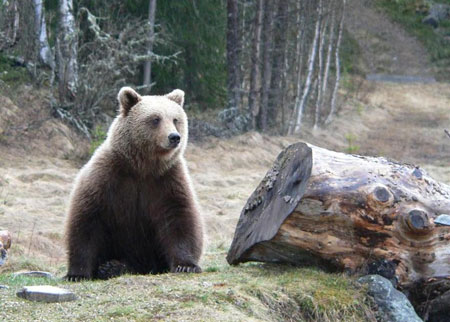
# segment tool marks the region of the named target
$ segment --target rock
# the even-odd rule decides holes
[[[46,285],[40,285],[38,286],[26,286],[21,290],[17,292],[17,296],[31,301],[52,303],[55,302],[63,302],[76,300],[76,297],[74,293],[68,290],[52,286]]]
[[[442,214],[440,215],[434,219],[434,223],[437,224],[446,226],[450,226],[450,215],[444,214]]]
[[[402,322],[406,321],[411,322],[420,322],[422,321],[416,313],[413,307],[406,296],[402,293],[394,288],[390,281],[383,277],[378,275],[367,275],[358,279],[359,284],[368,284],[368,293],[374,300],[378,308],[379,320],[393,322]]]
[[[13,274],[15,276],[13,277],[21,276],[36,277],[40,277],[44,278],[53,279],[54,277],[51,273],[43,271],[25,271],[23,272],[17,272]]]
[[[437,28],[440,22],[450,18],[450,5],[442,4],[433,4],[430,9],[429,11],[429,15],[425,17],[422,21],[424,24],[428,24],[432,26],[433,28]]]
[[[9,286],[5,285],[0,285],[0,289],[9,289]]]

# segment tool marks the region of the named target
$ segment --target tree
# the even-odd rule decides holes
[[[308,61],[308,70],[302,96],[298,101],[294,109],[294,114],[295,116],[293,124],[292,122],[289,130],[289,134],[297,133],[300,131],[304,109],[309,93],[313,76],[315,59],[317,50],[317,45],[320,33],[320,29],[322,10],[322,0],[319,0],[317,7],[317,16],[315,26],[314,36]]]
[[[270,85],[269,102],[269,124],[272,126],[276,126],[278,115],[280,109],[283,109],[283,88],[282,84],[284,80],[286,68],[286,63],[285,61],[286,57],[288,29],[289,25],[288,15],[289,1],[287,0],[278,0],[278,5],[277,14],[275,20],[275,36],[273,56],[271,86]]]
[[[336,76],[335,85],[332,94],[331,100],[330,111],[327,118],[325,122],[327,124],[331,123],[332,119],[333,119],[336,112],[336,101],[340,80],[340,45],[342,40],[342,36],[344,27],[344,21],[346,4],[346,0],[342,0],[342,12],[340,21],[339,26],[337,44],[336,42],[335,59]]]
[[[35,16],[35,27],[37,44],[38,58],[42,64],[47,65],[53,69],[54,67],[54,58],[48,41],[47,34],[47,26],[45,16],[45,12],[43,4],[43,0],[34,0]]]
[[[156,0],[149,0],[148,18],[149,30],[148,40],[147,55],[151,56],[153,52],[154,34],[155,20],[156,4]],[[150,58],[145,62],[144,69],[144,74],[143,85],[149,86],[151,83],[151,65],[152,63]]]
[[[59,16],[57,47],[58,82],[59,98],[61,104],[66,104],[74,99],[76,95],[78,82],[78,61],[77,57],[78,49],[78,43],[77,30],[73,10],[73,4],[72,0],[61,0],[59,4]]]
[[[227,65],[228,73],[227,78],[228,100],[228,106],[239,108],[241,104],[240,101],[240,82],[241,84],[240,75],[240,69],[239,50],[241,46],[239,34],[239,25],[238,2],[237,0],[227,0]]]
[[[258,95],[259,91],[258,87],[260,80],[260,66],[261,44],[262,25],[263,15],[263,0],[257,0],[257,5],[253,24],[254,32],[252,43],[251,56],[251,67],[250,82],[249,105],[249,111],[251,115],[252,121],[252,128],[256,130],[256,119],[259,113],[259,108]]]
[[[265,131],[267,127],[268,123],[269,95],[272,73],[272,61],[273,39],[273,1],[265,1],[264,8],[264,20],[263,27],[264,31],[263,34],[264,38],[263,49],[263,60],[262,64],[263,68],[261,94],[260,109],[258,117],[258,128],[263,131]]]

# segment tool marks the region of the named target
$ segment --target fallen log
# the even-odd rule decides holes
[[[298,143],[290,146],[281,153],[258,187],[250,197],[241,213],[232,244],[227,257],[229,264],[236,264],[249,261],[284,262],[300,265],[317,264],[354,273],[383,275],[404,290],[422,281],[450,276],[450,226],[445,225],[445,214],[450,214],[450,186],[433,180],[421,168],[406,164],[402,164],[383,158],[369,157],[339,153],[302,143]]]

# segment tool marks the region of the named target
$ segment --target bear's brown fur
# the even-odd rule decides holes
[[[71,197],[66,230],[68,254],[68,269],[67,278],[71,280],[99,278],[99,266],[115,260],[126,265],[129,271],[140,274],[169,272],[201,272],[198,262],[202,252],[203,242],[203,234],[202,223],[183,154],[188,138],[187,117],[182,107],[184,102],[184,91],[176,90],[164,96],[141,96],[132,89],[125,87],[120,90],[118,97],[120,108],[119,114],[113,122],[108,132],[107,138],[79,173]]]

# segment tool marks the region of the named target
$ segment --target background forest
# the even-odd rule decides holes
[[[213,0],[179,1],[132,0],[122,1],[57,1],[25,0],[21,1],[3,1],[1,6],[2,40],[1,48],[3,64],[19,64],[26,67],[36,86],[49,86],[53,88],[51,102],[56,115],[67,120],[89,136],[96,122],[103,120],[105,115],[112,115],[115,108],[114,95],[122,85],[131,85],[145,93],[165,93],[174,88],[182,88],[187,92],[188,107],[200,112],[208,110],[220,111],[220,121],[235,133],[253,129],[282,134],[299,132],[305,114],[307,121],[317,127],[331,121],[336,111],[336,102],[341,72],[340,46],[342,42],[345,2],[341,0],[323,1],[236,1]],[[345,47],[344,73],[353,71],[351,45]]]
[[[90,138],[97,122],[108,123],[107,115],[113,116],[115,108],[114,95],[122,85],[130,85],[145,93],[165,93],[174,88],[183,88],[187,93],[189,109],[201,112],[215,110],[222,128],[235,133],[253,130],[281,134],[299,133],[304,122],[315,128],[331,122],[336,113],[340,81],[343,75],[362,73],[358,65],[358,46],[344,31],[346,0],[295,1],[291,0],[264,1],[260,0],[213,0],[171,1],[141,0],[111,1],[3,0],[0,8],[2,64],[20,64],[27,68],[35,86],[50,86],[52,90],[50,104],[56,115],[67,120]],[[432,49],[432,59],[447,62],[450,54],[444,43],[435,40],[438,36],[419,26],[430,4],[425,1],[404,1],[378,1],[378,5],[389,9],[394,18],[403,19]],[[215,134],[221,131],[210,126],[207,130]],[[15,75],[2,75],[8,79]]]

